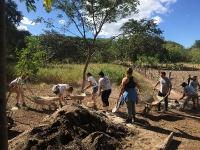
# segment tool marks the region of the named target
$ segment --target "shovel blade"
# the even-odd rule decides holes
[[[118,112],[119,108],[117,105],[115,106],[114,107],[112,110],[113,113]]]

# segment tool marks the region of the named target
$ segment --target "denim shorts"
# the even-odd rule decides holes
[[[92,89],[92,93],[97,93],[98,89],[98,86],[97,86],[93,88]]]

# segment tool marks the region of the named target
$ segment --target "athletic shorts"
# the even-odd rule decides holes
[[[97,86],[93,88],[92,89],[92,93],[97,93],[98,89],[98,86]]]
[[[109,106],[109,102],[108,99],[111,93],[111,89],[103,91],[102,90],[101,98],[103,103],[103,107],[105,107]]]

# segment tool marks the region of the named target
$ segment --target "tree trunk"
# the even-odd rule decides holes
[[[85,84],[86,78],[85,78],[88,65],[90,61],[91,57],[91,52],[92,48],[90,47],[88,47],[88,56],[86,61],[85,64],[82,77],[83,80],[81,90],[85,87]]]
[[[0,149],[3,150],[8,150],[8,140],[7,125],[6,108],[6,36],[5,11],[5,0],[0,0]]]

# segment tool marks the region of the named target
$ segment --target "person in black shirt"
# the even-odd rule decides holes
[[[121,97],[121,103],[120,101],[121,105],[124,101],[126,103],[128,116],[127,115],[126,123],[132,123],[132,117],[134,120],[134,122],[136,118],[135,116],[136,112],[135,111],[135,103],[139,102],[138,101],[138,95],[136,90],[135,88],[136,86],[138,90],[140,93],[140,87],[137,80],[134,76],[132,76],[133,71],[132,68],[128,68],[126,72],[126,78],[125,76],[122,80],[121,87],[119,95],[119,100]]]

